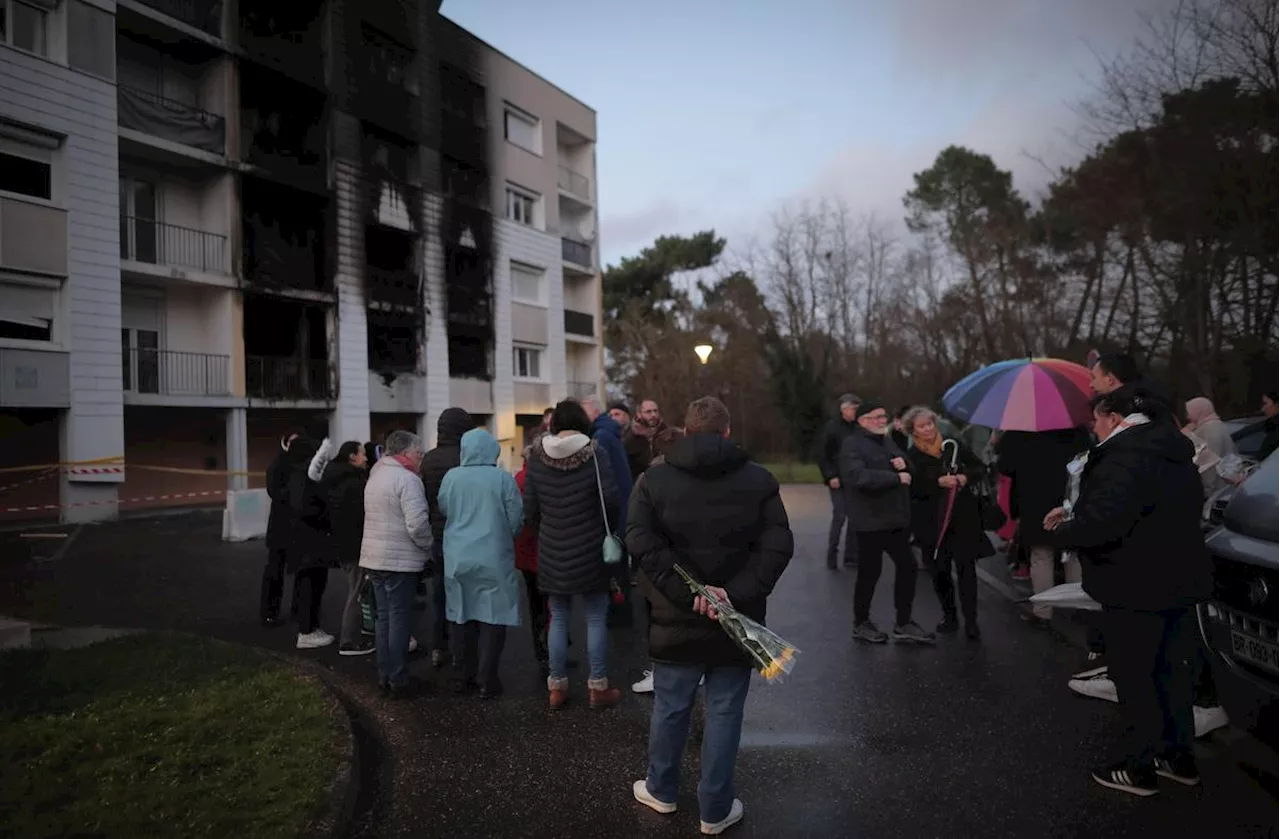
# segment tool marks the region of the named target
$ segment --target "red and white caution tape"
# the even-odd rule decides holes
[[[77,502],[69,504],[51,504],[0,508],[0,513],[52,511],[72,507],[115,505],[121,505],[135,503],[184,499],[224,495],[227,490],[213,490],[209,491],[158,495],[108,501]]]
[[[58,474],[57,466],[42,474],[37,476],[20,482],[0,487],[0,494],[3,494],[11,490],[38,483],[55,476]]]

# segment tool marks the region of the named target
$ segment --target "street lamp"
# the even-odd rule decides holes
[[[702,365],[706,365],[713,350],[713,347],[709,344],[702,343],[695,346],[694,351]]]

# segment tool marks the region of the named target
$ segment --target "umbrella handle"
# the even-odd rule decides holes
[[[957,470],[958,457],[959,451],[959,446],[958,442],[952,439],[943,441],[942,448],[945,457],[947,447],[951,446],[951,452],[949,464],[949,474],[955,474]]]

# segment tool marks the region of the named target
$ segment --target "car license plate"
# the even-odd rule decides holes
[[[1276,644],[1270,643],[1256,637],[1232,630],[1231,634],[1233,655],[1237,658],[1274,673],[1278,672],[1278,663],[1280,663],[1280,653]]]

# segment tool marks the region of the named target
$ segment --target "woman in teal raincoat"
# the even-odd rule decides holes
[[[439,491],[439,511],[445,516],[444,543],[444,576],[447,618],[457,628],[451,635],[452,657],[459,672],[452,682],[455,690],[462,693],[479,686],[482,699],[497,698],[503,690],[497,672],[508,626],[520,626],[520,590],[515,563],[514,540],[523,526],[522,496],[512,475],[496,466],[501,447],[485,429],[475,428],[461,437],[460,465],[446,473]]]

